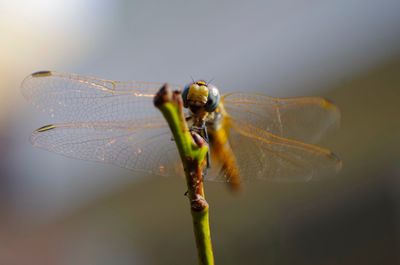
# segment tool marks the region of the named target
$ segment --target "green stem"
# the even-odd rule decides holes
[[[196,241],[196,245],[198,250],[198,254],[199,264],[203,265],[207,264],[208,265],[214,264],[214,260],[212,247],[210,230],[209,221],[209,214],[208,207],[199,212],[191,210],[192,214],[193,224]]]
[[[203,170],[206,164],[206,155],[208,151],[208,145],[199,135],[191,133],[186,122],[183,111],[183,102],[179,91],[171,92],[167,84],[165,84],[154,97],[154,104],[161,111],[171,130],[179,152],[184,168],[188,190],[188,196],[191,206],[191,211],[198,255],[199,265],[213,265],[214,261],[211,241],[209,221],[209,207],[204,195],[203,178]]]

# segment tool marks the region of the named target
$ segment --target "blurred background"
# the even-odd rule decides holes
[[[107,79],[152,81],[185,84],[193,78],[212,79],[222,91],[239,90],[260,91],[272,96],[325,96],[337,103],[342,112],[342,128],[320,144],[339,153],[345,164],[341,173],[325,181],[293,184],[265,183],[248,184],[243,194],[234,197],[222,183],[206,183],[206,192],[211,208],[211,225],[216,264],[400,264],[400,124],[399,120],[400,80],[400,2],[388,0],[288,1],[277,0],[259,1],[127,1],[62,0],[0,1],[0,264],[14,265],[37,264],[87,265],[116,264],[197,264],[188,200],[184,196],[185,184],[182,179],[167,179],[120,169],[112,166],[70,159],[32,147],[28,140],[30,133],[41,125],[51,123],[50,117],[35,110],[20,94],[20,83],[26,75],[39,70],[53,70],[99,76]],[[171,202],[160,208],[159,201]]]

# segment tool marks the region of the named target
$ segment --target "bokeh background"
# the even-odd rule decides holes
[[[185,184],[182,179],[166,179],[124,170],[112,166],[74,160],[33,148],[27,140],[32,130],[52,121],[47,115],[37,112],[21,95],[19,86],[23,78],[32,72],[46,69],[92,75],[110,79],[167,82],[183,84],[194,78],[212,79],[223,91],[236,90],[260,91],[273,96],[326,96],[335,102],[342,110],[342,128],[321,143],[339,154],[345,163],[341,173],[324,181],[292,184],[266,183],[247,184],[244,194],[235,197],[221,183],[207,183],[206,191],[211,208],[211,228],[217,264],[400,264],[400,151],[400,1],[389,0],[287,1],[194,1],[62,0],[10,1],[0,0],[0,264],[11,265],[39,264],[86,265],[116,264],[197,264],[188,202],[184,196]]]

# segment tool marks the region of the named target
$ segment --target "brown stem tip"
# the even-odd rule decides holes
[[[171,101],[172,95],[170,87],[168,83],[165,83],[159,90],[154,97],[153,101],[154,105],[158,108],[164,104],[165,103]]]

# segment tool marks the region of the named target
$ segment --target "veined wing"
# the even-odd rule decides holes
[[[280,137],[254,126],[249,122],[236,122],[232,122],[232,129],[230,132],[229,141],[236,159],[242,180],[247,181],[262,179],[281,181],[307,181],[313,179],[317,179],[336,172],[340,169],[342,164],[339,158],[335,154],[328,150],[312,145]]]
[[[155,117],[160,116],[159,112],[153,105],[152,101],[154,95],[163,84],[161,83],[150,83],[133,81],[123,82],[101,79],[99,78],[67,73],[61,73],[49,71],[43,71],[32,74],[25,79],[22,84],[22,92],[25,97],[40,109],[65,122],[113,121],[133,121],[150,117]]]
[[[227,94],[223,96],[223,103],[226,110],[234,122],[240,123],[244,122],[249,124],[257,129],[261,129],[284,138],[294,139],[310,143],[317,143],[327,131],[339,125],[340,117],[340,113],[337,107],[329,101],[323,98],[313,97],[289,98],[275,98],[256,93],[240,92]]]
[[[84,123],[86,122],[48,125],[38,129],[32,134],[31,140],[34,146],[70,157],[79,159],[99,162],[110,163],[124,168],[148,172],[159,175],[183,175],[183,170],[175,143],[171,140],[172,136],[168,128],[161,117],[157,120],[151,120],[145,119],[132,122],[98,122]]]

